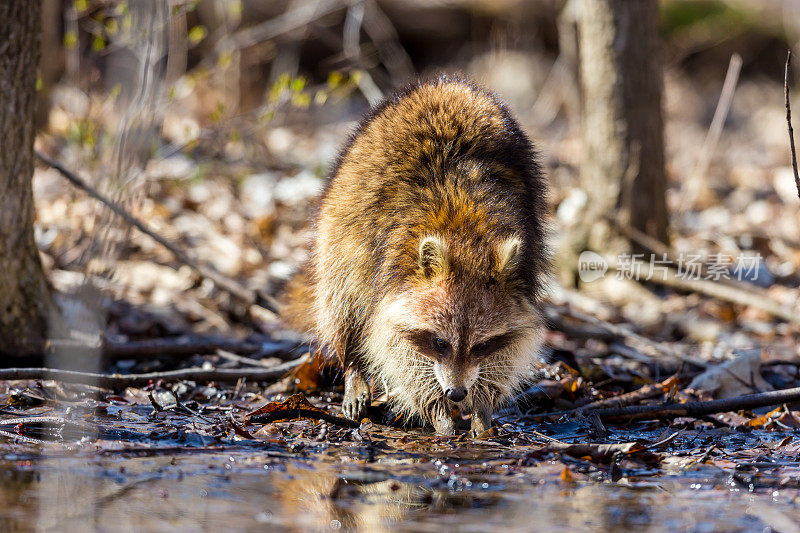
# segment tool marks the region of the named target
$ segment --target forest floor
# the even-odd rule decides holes
[[[800,386],[800,358],[796,325],[800,263],[800,208],[789,162],[781,83],[759,78],[740,81],[716,148],[702,149],[722,81],[701,82],[671,71],[665,80],[673,269],[678,275],[692,257],[704,283],[673,285],[633,277],[619,258],[607,257],[607,275],[573,290],[553,287],[542,377],[495,417],[493,428],[476,438],[435,436],[430,428],[406,427],[378,400],[368,420],[353,424],[339,417],[341,385],[336,372],[305,356],[308,347],[267,314],[255,315],[145,235],[104,221],[94,200],[71,188],[53,168],[36,169],[37,239],[52,285],[78,302],[74,324],[99,309],[107,321],[105,348],[82,360],[82,369],[127,376],[150,373],[151,378],[90,385],[43,378],[0,382],[0,498],[4,522],[22,527],[35,513],[42,526],[94,524],[109,529],[132,522],[149,529],[252,528],[261,523],[307,529],[364,527],[408,530],[566,527],[584,529],[800,531],[800,404],[784,403],[703,413],[616,414],[596,409],[716,400]],[[274,293],[306,256],[310,220],[328,166],[356,117],[351,93],[309,110],[284,106],[266,125],[242,115],[221,119],[199,115],[203,95],[194,90],[171,102],[162,133],[165,149],[145,167],[125,205],[149,227],[248,289]],[[488,72],[478,60],[470,68],[506,96],[539,147],[554,188],[551,200],[556,234],[566,231],[585,198],[576,183],[581,150],[574,103],[548,80],[547,68],[526,63],[534,90],[513,91],[500,66],[530,59],[501,57]],[[49,129],[36,146],[87,177],[104,174],[101,152],[108,141],[89,127],[106,121],[107,101],[64,87],[55,93]],[[166,372],[178,369],[223,372],[214,379],[170,379]],[[87,271],[105,292],[98,304],[81,289]],[[288,370],[262,379],[231,379],[277,368]],[[55,355],[42,363],[63,367],[67,361]]]

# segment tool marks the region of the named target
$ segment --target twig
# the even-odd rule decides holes
[[[582,406],[575,410],[576,412],[588,410],[593,410],[612,407],[624,407],[655,396],[668,392],[673,386],[677,385],[679,375],[675,374],[662,382],[644,386],[634,391],[617,396],[596,401]]]
[[[290,360],[294,358],[292,351],[294,344],[269,342],[264,343],[207,337],[180,336],[182,337],[123,342],[106,341],[102,349],[103,356],[108,359],[146,359],[158,356],[189,356],[199,354],[213,354],[220,350],[239,354],[277,357],[284,360]]]
[[[548,328],[555,331],[559,331],[565,334],[568,338],[575,339],[594,339],[608,341],[613,340],[619,337],[602,327],[595,327],[578,324],[564,319],[559,310],[553,307],[546,307],[544,312]]]
[[[293,408],[289,409],[255,415],[250,418],[248,422],[263,424],[278,421],[294,420],[303,418],[320,420],[344,427],[355,428],[361,427],[359,422],[340,417],[312,409]]]
[[[578,319],[602,328],[619,337],[625,339],[634,346],[640,346],[645,350],[650,351],[686,362],[702,368],[707,368],[707,362],[683,354],[671,347],[657,342],[637,334],[624,327],[606,321],[574,309],[569,309],[568,314]]]
[[[361,56],[360,35],[366,7],[365,0],[360,0],[352,3],[348,8],[343,29],[343,35],[342,39],[344,55],[357,65],[364,65]],[[383,94],[366,68],[362,68],[360,75],[357,79],[357,86],[371,106],[377,105],[383,98]]]
[[[696,197],[696,190],[705,175],[714,152],[718,143],[725,121],[727,117],[738,80],[743,58],[738,54],[732,54],[716,109],[702,147],[700,157],[689,179],[687,190],[684,196],[685,200],[682,204],[687,207]]]
[[[689,402],[685,403],[674,403],[663,405],[632,406],[617,408],[609,408],[593,410],[592,412],[603,418],[616,418],[620,417],[643,418],[674,417],[690,416],[694,417],[718,413],[778,405],[785,403],[800,401],[800,387],[754,394],[719,400]],[[537,417],[540,415],[531,415]]]
[[[0,436],[5,437],[12,440],[16,442],[21,442],[29,444],[38,444],[40,445],[47,444],[47,441],[40,439],[25,436],[4,430],[0,429]]]
[[[255,305],[267,310],[278,316],[279,304],[270,296],[254,291],[250,291],[235,281],[223,275],[210,266],[201,263],[192,258],[178,246],[151,230],[140,220],[132,215],[123,207],[94,189],[79,176],[65,167],[58,161],[54,160],[38,151],[35,152],[36,157],[49,166],[56,170],[69,181],[95,199],[99,201],[130,225],[134,226],[170,251],[181,262],[187,265],[203,277],[212,281],[216,286],[232,295],[248,305]]]
[[[791,153],[791,159],[795,182],[799,198],[800,196],[800,175],[798,174],[798,170],[793,129],[791,119],[791,114],[789,92],[789,73],[791,57],[791,49],[787,51],[787,56],[785,66],[785,71],[784,90],[785,96],[786,118],[787,122]]]
[[[645,450],[644,446],[636,442],[603,444],[593,443],[570,443],[552,442],[533,452],[537,454],[548,452],[557,453],[561,453],[575,457],[582,457],[589,456],[593,459],[597,460],[610,458],[618,454],[628,454]]]
[[[54,380],[69,383],[76,383],[92,385],[104,388],[117,390],[131,386],[140,386],[161,380],[166,381],[176,381],[185,380],[205,382],[211,381],[224,382],[237,382],[241,377],[253,382],[270,381],[282,378],[287,372],[296,368],[308,360],[308,355],[267,369],[216,369],[208,370],[193,368],[168,371],[121,375],[117,374],[113,375],[44,368],[18,368],[0,369],[0,380],[24,380],[28,379],[45,380]]]
[[[340,0],[310,0],[302,5],[277,17],[239,31],[219,42],[215,48],[217,53],[221,53],[229,49],[243,49],[286,33],[303,27],[310,23],[331,13],[346,7]]]
[[[657,366],[661,369],[666,369],[670,368],[674,369],[674,365],[681,363],[675,361],[671,361],[667,364],[659,358],[648,355],[621,342],[617,341],[610,344],[608,346],[610,353],[632,360],[640,362],[645,364]]]
[[[384,65],[395,83],[398,84],[406,81],[414,75],[415,71],[411,58],[401,44],[397,33],[389,18],[375,1],[370,0],[366,1],[366,9],[364,15],[364,30],[376,47]]]
[[[225,350],[217,350],[216,354],[223,359],[244,365],[266,368],[274,366],[272,363],[263,361],[258,359],[255,359],[238,355]]]

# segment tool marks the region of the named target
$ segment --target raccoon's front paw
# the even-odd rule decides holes
[[[470,433],[473,438],[478,436],[491,427],[492,417],[492,412],[488,409],[478,409],[473,412],[471,418],[471,426]]]
[[[369,385],[365,379],[356,371],[349,371],[345,373],[345,389],[342,407],[342,412],[345,417],[355,421],[359,421],[365,417],[371,404],[371,393]]]
[[[455,434],[455,421],[446,406],[436,405],[432,410],[429,416],[431,423],[438,434],[447,436],[451,436]]]

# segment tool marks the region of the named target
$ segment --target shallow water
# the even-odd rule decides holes
[[[474,453],[439,454],[440,458],[404,453],[363,454],[361,447],[320,447],[319,451],[308,448],[298,453],[276,447],[272,450],[233,449],[209,452],[162,453],[156,450],[105,456],[15,456],[7,453],[0,463],[0,511],[4,530],[54,529],[64,531],[144,531],[273,530],[318,531],[348,529],[368,531],[487,531],[546,531],[556,529],[626,531],[765,531],[797,531],[800,515],[794,492],[749,490],[721,468],[706,465],[673,473],[663,472],[654,476],[628,476],[617,482],[589,479],[564,480],[562,462],[545,460],[524,467],[492,450],[484,450],[477,459]]]
[[[251,403],[214,396],[216,390],[201,388],[202,405],[176,403],[174,394],[128,389],[124,395],[75,395],[71,400],[36,406],[35,399],[51,389],[39,387],[7,390],[0,425],[0,531],[216,531],[282,530],[301,531],[549,531],[561,528],[571,531],[800,531],[800,427],[775,430],[724,427],[710,421],[637,422],[599,427],[584,419],[530,419],[510,411],[495,418],[496,426],[478,439],[435,436],[431,429],[391,427],[367,422],[356,428],[311,420],[294,420],[263,425],[246,421]],[[616,453],[568,450],[553,451],[554,442],[565,447],[569,443],[604,443],[615,447]],[[337,404],[328,397],[313,397],[311,403],[337,411]]]

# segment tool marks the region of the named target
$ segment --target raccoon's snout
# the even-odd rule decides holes
[[[467,389],[464,387],[457,387],[455,388],[449,388],[445,391],[445,395],[449,400],[457,403],[462,401],[466,398],[467,394]]]

